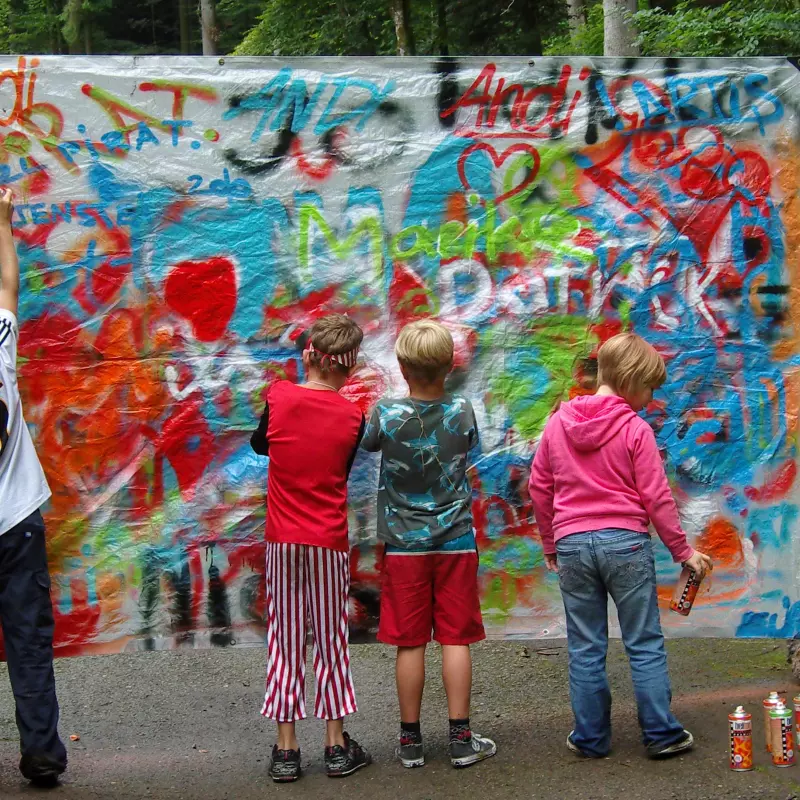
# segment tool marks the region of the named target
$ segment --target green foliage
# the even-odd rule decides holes
[[[796,2],[774,1],[768,4],[760,0],[730,0],[719,6],[698,6],[683,0],[671,14],[659,8],[641,11],[634,16],[634,22],[639,32],[639,43],[643,54],[655,56],[743,56],[800,54],[800,5]]]
[[[220,37],[218,43],[219,53],[230,53],[239,45],[245,35],[257,22],[264,9],[264,0],[221,0],[217,4],[217,23],[220,29]]]
[[[794,55],[800,53],[800,0],[772,0],[768,3],[758,0],[729,0],[720,5],[709,5],[701,0],[681,0],[670,10],[654,3],[652,8],[644,8],[630,18],[638,33],[638,45],[643,56],[746,57],[764,55]],[[603,2],[596,2],[588,8],[588,22],[571,38],[565,24],[559,34],[545,41],[545,55],[603,55]]]
[[[587,23],[571,36],[568,30],[566,0],[411,0],[411,22],[418,55],[439,55],[443,42],[449,55],[601,55],[603,51],[603,0],[587,0]],[[220,52],[247,55],[393,55],[398,51],[389,0],[216,0]],[[179,0],[0,0],[0,53],[48,53],[79,52],[137,54],[180,53]],[[636,28],[642,56],[746,56],[800,53],[800,0],[640,0],[640,11],[630,19]],[[198,0],[189,0],[190,53],[201,52]]]
[[[597,2],[587,7],[587,23],[581,26],[574,36],[570,36],[567,23],[563,24],[559,34],[547,40],[544,47],[544,55],[561,56],[583,55],[588,56],[602,56],[604,47],[604,18],[602,2]]]
[[[393,45],[393,32],[387,4],[381,0],[267,0],[267,4],[257,24],[247,35],[234,52],[238,55],[327,55],[345,52],[355,55],[376,55],[390,52]]]
[[[398,49],[387,0],[265,0],[266,5],[258,23],[247,35],[235,52],[241,55],[363,55],[394,55]],[[438,25],[440,4],[444,6],[449,53],[461,55],[539,55],[543,33],[551,34],[566,15],[565,0],[504,0],[498,3],[487,3],[483,0],[411,0],[411,16],[418,55],[438,55],[440,32]]]

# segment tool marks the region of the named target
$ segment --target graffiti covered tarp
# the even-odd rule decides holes
[[[797,470],[800,337],[800,74],[787,60],[419,59],[211,59],[49,57],[4,59],[0,88],[0,183],[13,187],[18,201],[14,222],[23,271],[19,379],[27,416],[53,492],[47,515],[59,654],[263,642],[264,493],[267,464],[248,444],[270,380],[303,378],[300,348],[309,323],[329,309],[349,312],[367,331],[361,362],[345,393],[366,410],[379,396],[405,390],[392,351],[400,325],[433,314],[451,329],[457,346],[453,385],[473,399],[481,427],[483,451],[473,475],[483,609],[490,635],[546,638],[564,634],[557,580],[546,572],[525,486],[538,435],[557,402],[587,389],[597,344],[622,329],[632,329],[655,343],[668,361],[669,379],[646,412],[659,440],[690,539],[718,559],[712,583],[688,620],[664,614],[669,635],[790,636],[800,632],[800,530]],[[376,460],[359,457],[351,479],[352,629],[354,641],[373,637],[378,611],[378,555],[375,537]],[[657,565],[665,602],[678,572],[659,543]]]

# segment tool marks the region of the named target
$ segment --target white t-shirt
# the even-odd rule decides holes
[[[22,521],[47,501],[51,493],[36,453],[30,433],[24,419],[16,372],[18,325],[15,314],[0,308],[0,536]]]

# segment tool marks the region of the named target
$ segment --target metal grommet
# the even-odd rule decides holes
[[[225,59],[223,58],[219,58],[218,63],[221,67],[222,66],[225,64]]]

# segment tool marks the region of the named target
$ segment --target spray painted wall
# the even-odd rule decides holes
[[[19,202],[14,221],[23,269],[19,379],[29,421],[54,494],[47,515],[60,653],[262,642],[264,493],[267,465],[248,445],[269,380],[303,378],[299,347],[308,324],[327,310],[348,311],[367,331],[361,364],[346,393],[366,410],[381,395],[405,389],[392,354],[398,327],[417,316],[437,315],[458,343],[453,385],[473,399],[482,428],[483,450],[474,478],[483,608],[490,634],[550,637],[564,632],[557,582],[545,569],[525,485],[537,437],[558,400],[588,389],[596,345],[620,329],[632,329],[651,340],[668,360],[669,380],[649,409],[691,540],[719,561],[710,589],[687,620],[665,613],[667,632],[682,635],[791,636],[800,632],[800,530],[796,481],[800,350],[800,73],[784,59],[699,61],[354,59],[257,60],[89,58],[5,59],[0,80],[0,183],[14,187]],[[353,639],[369,639],[375,631],[378,603],[374,457],[359,457],[351,482]],[[665,601],[677,570],[660,544],[657,563]]]

